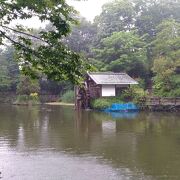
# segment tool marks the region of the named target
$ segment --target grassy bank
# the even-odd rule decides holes
[[[57,105],[70,106],[74,106],[74,104],[72,103],[58,102],[48,102],[50,103],[46,103],[44,104],[51,105]]]
[[[12,103],[15,105],[36,105],[41,104],[39,100],[39,97],[37,93],[32,93],[29,95],[19,95],[17,96],[15,101]]]

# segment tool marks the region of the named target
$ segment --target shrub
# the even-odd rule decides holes
[[[128,88],[129,89],[124,90],[121,96],[121,98],[125,101],[133,101],[135,103],[140,104],[142,102],[142,98],[143,99],[147,96],[147,92],[142,88],[137,85],[135,85]]]
[[[94,109],[103,109],[108,107],[112,104],[106,99],[101,98],[93,100],[91,104]]]
[[[33,80],[29,77],[27,76],[22,76],[21,75],[20,80],[17,86],[17,94],[20,95],[30,95],[31,93],[35,93],[40,91],[40,88],[39,83],[37,80]]]
[[[172,90],[172,92],[170,94],[171,97],[180,97],[180,88],[179,88]]]
[[[97,109],[104,109],[109,107],[114,103],[122,103],[122,101],[120,97],[103,97],[105,98],[100,98],[92,100],[91,104],[92,108]]]
[[[29,95],[31,96],[27,95],[18,95],[16,99],[15,104],[33,104],[31,105],[35,104],[39,104],[39,98],[37,93],[32,93],[34,94]]]
[[[39,103],[40,100],[39,99],[38,93],[31,93],[29,97],[29,101],[33,102],[32,103],[32,104],[36,104]]]
[[[16,101],[18,103],[23,103],[28,102],[29,98],[29,96],[27,95],[18,95]]]
[[[35,101],[39,101],[38,93],[31,93],[29,97],[29,100]]]
[[[66,92],[62,95],[61,100],[62,102],[69,103],[74,103],[75,99],[74,95],[74,91],[70,90]]]
[[[147,92],[142,88],[138,85],[134,85],[123,91],[119,97],[104,97],[92,100],[91,103],[91,107],[95,109],[104,109],[109,107],[114,103],[122,103],[132,101],[135,103],[140,105],[144,103],[144,100],[147,95]]]

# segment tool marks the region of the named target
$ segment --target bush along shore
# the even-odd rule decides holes
[[[74,91],[71,90],[66,92],[61,96],[60,97],[51,95],[43,97],[43,95],[38,95],[38,93],[33,93],[21,95],[17,95],[15,99],[12,104],[17,105],[37,105],[45,103],[45,104],[54,105],[74,105]]]
[[[127,89],[123,91],[122,91],[121,95],[120,95],[116,97],[102,97],[97,99],[93,99],[91,102],[91,107],[94,109],[100,110],[103,109],[110,107],[111,105],[115,103],[120,104],[131,102],[140,106],[141,104],[141,99],[143,99],[147,96],[147,92],[143,90],[144,89],[138,86],[139,85],[135,85],[131,87],[130,87]]]
[[[125,104],[133,102],[136,106],[137,104],[138,109],[142,111],[162,111],[175,112],[179,111],[180,113],[180,98],[169,98],[151,97],[147,97],[140,99],[138,100],[140,101],[133,101],[133,100],[128,102],[121,99],[121,97],[116,97],[118,98],[100,98],[92,100],[91,105],[92,109],[99,110],[103,110],[111,107],[113,103],[114,104]]]
[[[180,111],[180,97],[160,97],[150,96],[147,91],[146,91],[138,85],[130,87],[129,88],[123,91],[122,92],[120,96],[114,97],[103,97],[96,99],[92,99],[91,102],[90,107],[95,110],[100,110],[108,108],[113,104],[123,104],[127,103],[132,102],[139,107],[140,110],[146,111]],[[57,95],[41,95],[36,92],[32,92],[28,94],[17,94],[19,95],[8,93],[1,93],[0,97],[0,103],[8,103],[16,105],[37,105],[41,104],[58,105],[69,105],[73,106],[74,104],[74,91],[72,90],[68,90],[70,91],[67,91],[63,94],[59,96]]]
[[[39,98],[38,93],[32,93],[29,95],[18,95],[16,99],[13,103],[15,105],[36,105],[41,104]]]
[[[160,97],[150,96],[147,91],[145,91],[137,85],[129,88],[123,91],[120,96],[114,97],[102,97],[97,99],[93,99],[91,102],[91,107],[92,109],[101,110],[111,107],[112,104],[124,104],[130,102],[132,102],[137,105],[140,110],[146,111],[180,111],[180,97]]]

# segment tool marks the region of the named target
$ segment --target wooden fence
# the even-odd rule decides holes
[[[154,110],[167,110],[180,109],[180,97],[173,98],[169,97],[164,98],[156,97],[149,97],[142,100],[142,108],[146,108]]]

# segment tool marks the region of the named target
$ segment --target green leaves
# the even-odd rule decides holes
[[[103,9],[102,14],[101,12],[100,16],[96,17],[95,22],[96,26],[97,24],[98,32],[98,37],[101,38],[108,37],[106,36],[112,35],[113,32],[123,31],[127,31],[132,29],[132,25],[134,20],[133,17],[134,17],[133,4],[128,0],[118,0],[110,3],[105,4],[102,9]]]
[[[37,80],[33,80],[29,78],[31,77],[26,76],[22,76],[21,75],[20,80],[17,86],[17,94],[20,95],[28,95],[28,96],[32,93],[39,93],[40,89],[40,88],[39,84]]]
[[[101,14],[95,18],[95,24],[97,27],[97,34],[94,39],[93,50],[93,55],[92,59],[100,60],[103,63],[100,65],[96,63],[98,68],[103,71],[125,71],[135,77],[140,77],[144,79],[147,87],[151,89],[152,84],[151,81],[154,75],[154,83],[155,91],[160,95],[160,91],[155,89],[162,88],[162,92],[167,91],[166,95],[172,91],[172,87],[178,90],[179,86],[175,81],[176,80],[169,78],[178,74],[180,65],[180,43],[179,36],[180,5],[180,0],[115,0],[103,6],[104,7]]]
[[[18,81],[19,72],[19,68],[18,67],[17,62],[15,62],[14,57],[14,52],[12,47],[8,47],[7,49],[1,52],[0,57],[0,91],[7,91],[14,90],[16,89],[16,85]]]
[[[4,39],[8,40],[15,47],[17,51],[17,60],[20,65],[23,72],[27,75],[34,77],[38,76],[37,70],[47,75],[47,77],[57,81],[62,80],[69,80],[74,83],[79,83],[79,80],[90,67],[84,59],[77,54],[71,51],[67,46],[62,43],[62,39],[68,35],[70,31],[70,26],[78,22],[73,18],[73,14],[77,12],[71,7],[63,0],[58,1],[56,0],[30,0],[25,1],[19,0],[13,1],[6,1],[0,2],[0,9],[2,10],[0,13],[0,36]],[[41,22],[48,21],[52,25],[52,29],[48,31],[45,29],[38,32],[34,35],[32,30],[19,26],[15,29],[9,27],[10,22],[15,19],[28,19],[32,17],[38,17]],[[9,35],[13,32],[13,37]]]
[[[95,50],[97,57],[98,58],[103,62],[108,63],[106,66],[106,70],[115,71],[117,72],[124,71],[128,72],[131,75],[136,77],[141,76],[142,76],[145,70],[146,56],[146,52],[145,45],[143,41],[135,32],[131,31],[132,32],[115,32],[110,36],[106,38],[102,39],[102,48],[96,49]]]
[[[177,70],[180,65],[180,23],[177,22],[173,20],[168,20],[163,22],[157,27],[157,29],[158,33],[156,38],[153,43],[154,45],[154,60],[153,69],[152,69],[155,74],[154,81],[154,86],[155,92],[157,95],[166,96],[180,96],[180,90],[179,92],[180,85],[180,81],[177,80],[180,79],[180,75]]]

